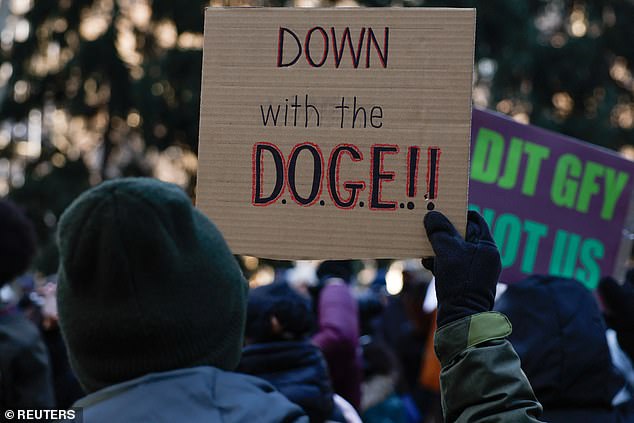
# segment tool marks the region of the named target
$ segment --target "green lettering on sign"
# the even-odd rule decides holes
[[[513,137],[510,142],[506,159],[504,175],[499,179],[498,184],[499,187],[505,189],[510,189],[514,188],[516,183],[521,161],[523,142],[520,138]]]
[[[590,238],[583,241],[579,260],[584,267],[576,270],[575,278],[584,284],[589,289],[595,289],[601,275],[601,269],[597,260],[603,259],[605,252],[604,245],[597,239]]]
[[[605,187],[604,200],[601,212],[601,218],[605,220],[609,220],[613,217],[616,204],[624,189],[629,179],[629,174],[625,172],[616,172],[612,167],[606,167],[605,180]]]
[[[600,189],[600,185],[596,183],[597,177],[602,176],[604,171],[604,167],[597,163],[591,161],[587,161],[581,184],[577,202],[577,211],[584,213],[588,213],[590,201],[593,195],[598,193]]]
[[[522,187],[522,193],[528,196],[534,196],[539,176],[542,161],[546,159],[550,156],[550,149],[544,146],[530,142],[526,142],[524,149],[528,156],[525,175]]]
[[[540,240],[548,234],[548,226],[540,223],[529,220],[525,220],[524,225],[524,230],[527,235],[521,266],[521,271],[528,274],[533,273],[533,271],[537,254]]]
[[[513,214],[507,213],[499,216],[495,223],[494,238],[500,251],[500,256],[503,268],[509,267],[513,265],[516,259],[520,243],[522,226],[519,218]]]
[[[477,181],[485,183],[494,183],[497,179],[499,173],[504,147],[504,139],[499,133],[485,128],[481,128],[478,133],[472,159],[471,178]]]
[[[555,205],[570,208],[574,207],[575,200],[578,187],[578,182],[570,177],[579,178],[582,172],[582,163],[574,154],[564,154],[559,159],[557,163],[551,189],[551,199]]]

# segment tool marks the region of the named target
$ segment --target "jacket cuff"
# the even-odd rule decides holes
[[[434,348],[437,356],[443,368],[450,363],[460,354],[467,349],[492,340],[505,338],[512,333],[512,325],[506,316],[498,312],[483,312],[468,316],[440,327],[436,332],[434,339]]]

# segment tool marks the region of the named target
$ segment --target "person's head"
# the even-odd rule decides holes
[[[310,300],[297,292],[285,282],[276,282],[271,284],[256,288],[250,291],[248,298],[247,320],[245,334],[248,343],[262,343],[282,341],[303,340],[314,329],[314,317],[312,312]]]
[[[0,203],[0,287],[16,278],[27,270],[36,252],[36,239],[33,225],[20,208],[10,200],[1,198]]]
[[[388,345],[380,341],[367,336],[362,338],[363,342],[362,347],[364,379],[369,379],[375,376],[383,376],[398,375],[398,362],[396,357]]]
[[[313,312],[316,313],[322,291],[330,279],[339,279],[348,284],[351,282],[354,275],[354,262],[351,260],[327,260],[320,263],[317,268],[316,273],[318,282],[314,285],[307,287],[308,293],[312,299],[312,304],[314,308]]]
[[[321,263],[320,264],[317,269],[317,277],[321,280],[328,278],[338,278],[348,282],[350,282],[354,274],[354,262],[350,260],[328,260]]]
[[[494,309],[505,314],[511,322],[513,330],[509,338],[521,361],[522,367],[545,410],[569,407],[610,407],[613,398],[623,385],[623,380],[614,370],[605,334],[606,328],[596,301],[590,291],[577,281],[552,276],[534,276],[509,286],[505,293],[496,301]]]
[[[237,263],[220,233],[213,223],[193,207],[187,195],[177,186],[146,178],[131,178],[106,182],[84,193],[69,206],[60,219],[57,240],[60,253],[59,281],[57,290],[60,325],[68,348],[71,365],[83,387],[90,392],[150,373],[204,365],[233,370],[239,362],[243,338],[247,285]]]

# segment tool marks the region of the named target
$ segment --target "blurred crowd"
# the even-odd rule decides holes
[[[44,277],[27,272],[37,248],[33,228],[21,209],[7,199],[0,202],[0,409],[65,409],[75,406],[90,411],[85,421],[299,421],[324,422],[406,423],[459,421],[634,422],[634,271],[623,282],[604,277],[595,293],[573,280],[536,275],[509,285],[498,284],[499,256],[483,220],[472,212],[465,241],[439,213],[430,213],[424,223],[436,254],[435,260],[386,261],[346,261],[302,262],[276,270],[270,281],[247,284],[239,267],[243,260],[232,255],[215,226],[193,208],[188,198],[177,187],[147,179],[127,179],[103,184],[81,196],[64,214],[58,228],[59,274]]]

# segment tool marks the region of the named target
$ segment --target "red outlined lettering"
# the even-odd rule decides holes
[[[321,196],[323,186],[322,182],[324,170],[324,160],[320,147],[316,144],[309,142],[295,144],[289,156],[286,177],[291,197],[295,202],[301,206],[306,207],[313,205]],[[295,183],[296,171],[296,165],[297,159],[302,150],[308,150],[313,156],[314,163],[313,182],[310,194],[307,198],[303,198],[297,192]]]
[[[438,189],[439,161],[441,153],[440,147],[436,146],[428,147],[427,183],[428,190],[426,198],[430,200],[434,199],[438,197]]]
[[[375,210],[388,210],[392,211],[396,210],[396,201],[381,201],[382,182],[387,182],[394,181],[395,176],[395,172],[391,171],[384,171],[383,164],[384,154],[398,154],[400,150],[397,144],[373,144],[371,147],[371,160],[370,183],[370,209]]]
[[[307,62],[313,67],[321,67],[325,62],[328,56],[329,45],[328,40],[328,36],[325,30],[321,27],[317,26],[312,28],[308,31],[306,35],[304,49]],[[324,46],[321,60],[318,64],[314,62],[311,56],[310,51],[310,42],[313,32],[317,30],[321,32],[323,39]]]
[[[282,68],[295,65],[299,59],[302,54],[302,44],[296,34],[288,28],[280,27],[280,31],[277,40],[277,67]],[[297,54],[294,59],[287,63],[281,63],[284,58],[284,33],[287,32],[294,38],[297,45]]]
[[[355,53],[352,41],[349,27],[345,28],[339,48],[337,45],[337,40],[334,26],[331,28],[331,32],[333,47],[333,52],[335,56],[335,67],[339,68],[343,56],[343,52],[347,40],[348,45],[354,68],[358,68],[360,60],[360,56],[366,31],[365,26],[361,29],[356,53]]]
[[[415,197],[417,193],[418,171],[419,166],[420,148],[416,146],[412,146],[408,148],[407,163],[407,172],[408,176],[406,184],[406,191],[408,197]]]
[[[344,182],[343,187],[350,194],[347,199],[342,200],[338,188],[340,185],[340,158],[342,153],[346,153],[350,157],[353,162],[363,161],[363,154],[355,145],[351,144],[342,143],[333,148],[330,155],[328,167],[328,185],[330,197],[334,205],[340,209],[351,209],[356,206],[358,199],[357,193],[365,189],[365,181],[348,181]]]
[[[295,64],[299,59],[301,55],[301,43],[299,39],[295,33],[291,30],[284,27],[279,27],[278,44],[277,67],[289,67]],[[289,33],[295,39],[298,49],[298,53],[292,61],[288,63],[282,63],[283,59],[284,33],[285,32]]]
[[[261,207],[270,205],[276,201],[282,194],[284,190],[284,179],[285,173],[284,156],[278,147],[274,144],[267,142],[254,143],[252,154],[252,205]],[[263,171],[262,152],[267,150],[272,156],[275,164],[276,172],[276,182],[272,193],[268,197],[262,198],[262,183]]]
[[[383,68],[386,68],[388,63],[388,52],[389,32],[389,28],[385,26],[384,33],[384,51],[381,51],[377,40],[374,34],[374,32],[371,27],[368,30],[367,48],[366,55],[366,68],[370,68],[370,53],[371,45],[374,44],[375,49]]]

